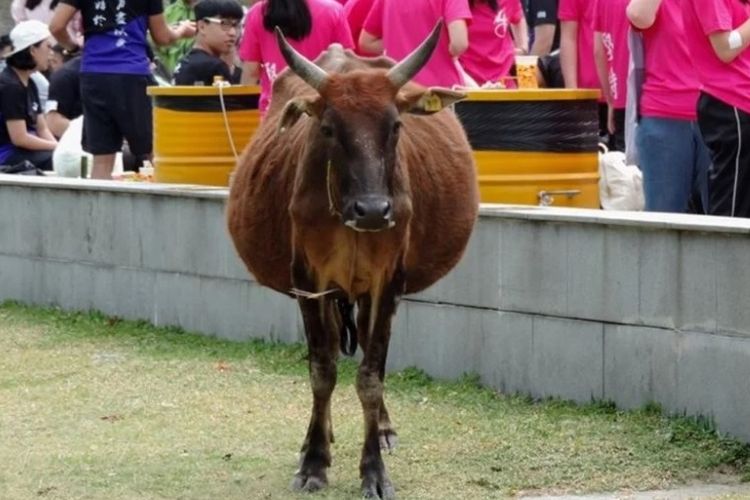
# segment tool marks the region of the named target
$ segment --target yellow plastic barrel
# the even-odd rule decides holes
[[[176,86],[172,87],[149,87],[148,92],[153,102],[154,163],[154,180],[158,182],[228,186],[231,173],[235,167],[235,152],[240,155],[259,125],[260,118],[258,107],[260,88],[256,86],[232,86],[220,88],[211,86]]]
[[[464,126],[473,149],[478,171],[481,202],[599,208],[598,179],[598,90],[559,89],[518,89],[513,90],[471,90],[466,99],[456,104],[456,111]]]

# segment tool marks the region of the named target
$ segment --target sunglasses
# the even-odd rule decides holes
[[[234,29],[238,29],[240,26],[240,21],[235,19],[223,19],[211,17],[207,17],[202,19],[202,20],[210,23],[217,24],[221,27],[221,29],[225,31],[229,31],[234,28]]]

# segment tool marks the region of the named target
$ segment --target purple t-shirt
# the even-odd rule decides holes
[[[62,0],[60,1],[81,11],[85,41],[83,51],[81,67],[81,73],[100,73],[150,75],[150,62],[148,56],[148,44],[146,38],[149,17],[163,13],[162,0]]]

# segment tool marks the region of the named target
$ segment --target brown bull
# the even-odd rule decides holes
[[[336,381],[339,344],[344,351],[354,351],[353,331],[364,354],[355,384],[363,409],[366,432],[360,466],[364,497],[395,497],[381,455],[381,448],[393,448],[396,437],[383,400],[383,381],[392,319],[400,296],[425,289],[447,273],[459,260],[472,230],[478,207],[476,176],[471,150],[463,129],[452,111],[437,112],[464,96],[445,89],[424,89],[408,82],[428,60],[442,31],[441,23],[417,50],[397,65],[385,58],[362,59],[334,44],[313,63],[294,51],[277,30],[278,43],[291,70],[283,72],[274,83],[272,105],[261,127],[239,161],[227,208],[229,229],[240,257],[260,283],[283,293],[298,296],[309,350],[309,370],[313,396],[312,413],[293,487],[311,492],[325,486],[331,461],[330,444],[333,440],[330,401]],[[349,314],[356,303],[356,327]]]

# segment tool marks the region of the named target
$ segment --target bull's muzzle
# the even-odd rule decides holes
[[[343,215],[345,225],[356,231],[364,231],[375,232],[384,230],[394,226],[392,199],[386,196],[370,195],[369,196],[359,197],[346,204]]]

